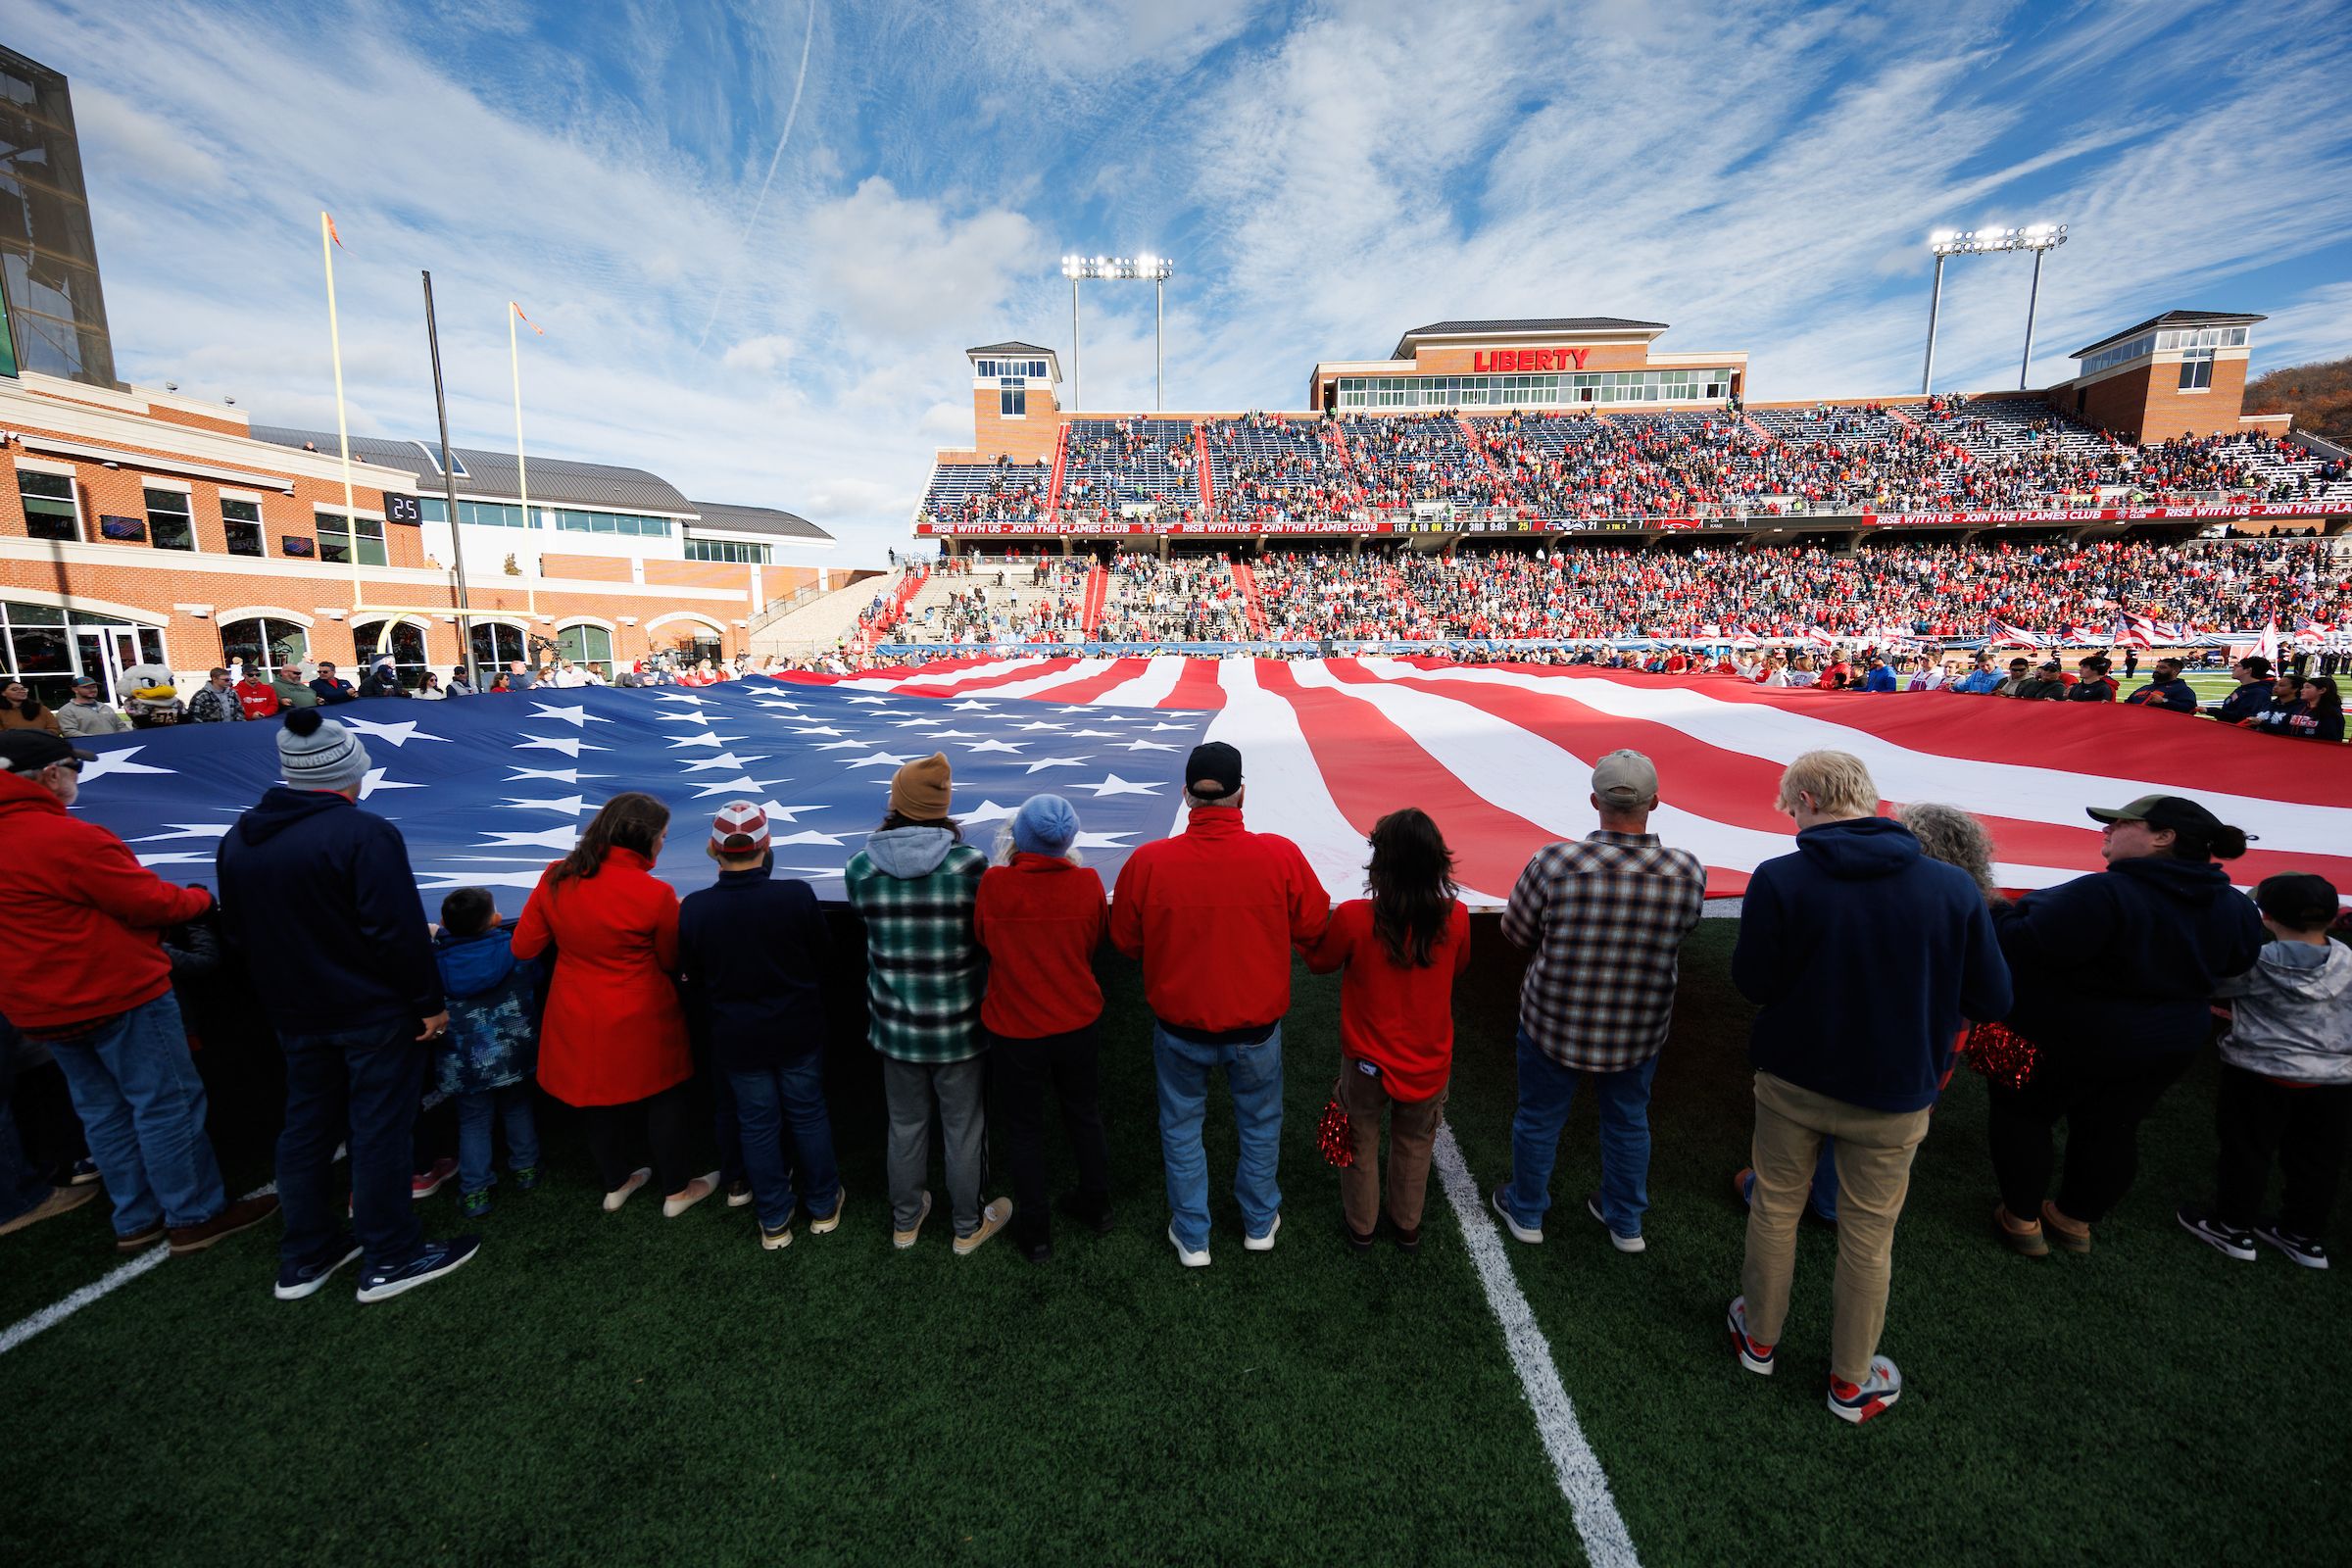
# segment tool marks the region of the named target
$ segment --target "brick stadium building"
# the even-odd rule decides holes
[[[454,537],[437,445],[355,438],[350,515],[334,433],[257,427],[235,407],[116,382],[67,83],[58,74],[0,49],[2,184],[21,198],[0,233],[6,351],[0,364],[0,674],[22,676],[55,704],[77,674],[97,675],[114,695],[122,669],[160,663],[185,676],[223,662],[354,662],[386,646],[412,681],[424,670],[557,655],[601,668],[661,654],[710,660],[745,652],[752,623],[772,607],[851,578],[804,562],[832,538],[790,512],[694,501],[645,469],[532,458],[526,520],[514,455],[461,448],[452,453],[459,517]],[[463,543],[468,587],[462,615],[454,546]]]
[[[1742,351],[1660,352],[1665,323],[1609,317],[1443,321],[1405,331],[1387,360],[1319,362],[1307,380],[1305,414],[1083,413],[1061,408],[1058,356],[1040,345],[1013,340],[970,349],[975,443],[940,453],[911,530],[947,550],[1057,543],[1061,550],[1251,549],[1288,538],[1390,539],[1419,550],[1504,537],[1633,542],[1704,535],[1852,542],[1876,535],[1954,539],[2005,528],[2058,529],[2082,538],[2301,528],[2337,534],[2352,516],[2343,452],[2291,431],[2287,416],[2244,416],[2241,400],[2256,315],[2173,311],[2079,350],[2080,374],[2043,391],[1796,402],[1755,401]],[[1696,443],[1710,451],[1717,494],[1698,498],[1661,466],[1649,494],[1631,500],[1617,475]]]

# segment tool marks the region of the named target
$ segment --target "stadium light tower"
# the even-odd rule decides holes
[[[1986,227],[1967,230],[1938,230],[1930,237],[1936,260],[1922,394],[1931,392],[1943,267],[1949,257],[2019,251],[2032,251],[2034,262],[2019,387],[2026,390],[2030,371],[2042,263],[2046,253],[2067,241],[2067,224],[2039,223],[2017,228]]]
[[[1146,253],[1133,258],[1066,255],[1062,258],[1062,273],[1072,284],[1072,410],[1078,407],[1081,387],[1079,349],[1079,283],[1085,279],[1152,281],[1155,288],[1155,411],[1164,409],[1164,283],[1172,273],[1172,263],[1165,258]]]

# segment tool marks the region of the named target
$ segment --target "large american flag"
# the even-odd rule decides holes
[[[779,868],[838,900],[841,871],[882,815],[888,777],[903,760],[944,751],[955,768],[954,809],[984,848],[1028,795],[1052,790],[1078,806],[1087,859],[1110,877],[1131,849],[1181,825],[1181,762],[1200,739],[1229,740],[1244,753],[1250,825],[1296,839],[1336,896],[1360,888],[1369,829],[1382,813],[1411,804],[1431,812],[1455,850],[1466,902],[1497,906],[1537,848],[1592,829],[1588,772],[1602,753],[1629,746],[1653,758],[1663,781],[1655,831],[1707,864],[1711,897],[1738,896],[1757,862],[1790,849],[1790,824],[1771,807],[1781,768],[1802,751],[1836,747],[1863,757],[1890,804],[1934,800],[1974,810],[1993,831],[2003,886],[2039,887],[2099,866],[2099,833],[2083,809],[2153,793],[2188,794],[2262,841],[2230,870],[2242,885],[2284,869],[2313,869],[2352,893],[2352,757],[2344,749],[2248,734],[2182,715],[2108,705],[2025,704],[1938,692],[1869,695],[1757,688],[1729,678],[1377,658],[1285,661],[1037,656],[957,661],[843,678],[745,679],[691,691],[572,689],[425,703],[386,700],[339,706],[331,715],[363,733],[373,759],[365,804],[400,824],[426,893],[467,884],[527,889],[612,793],[637,788],[663,798],[676,815],[659,872],[684,892],[712,877],[702,848],[709,813],[735,797],[766,805]],[[218,839],[275,777],[274,721],[135,733],[93,743],[81,806],[167,877],[206,882]]]

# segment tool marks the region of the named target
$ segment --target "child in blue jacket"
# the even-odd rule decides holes
[[[492,1210],[493,1119],[504,1123],[509,1149],[509,1166],[518,1191],[527,1192],[537,1186],[539,1150],[531,1095],[538,1051],[542,963],[515,959],[511,949],[512,923],[503,922],[489,889],[471,886],[452,891],[444,900],[433,949],[446,1000],[449,1023],[434,1061],[436,1085],[458,1102],[461,1212],[472,1219]]]

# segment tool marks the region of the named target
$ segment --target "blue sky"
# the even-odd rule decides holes
[[[2260,311],[2255,368],[2352,352],[2352,11],[2339,4],[1946,4],[1886,6],[1253,5],[1241,0],[1074,0],[1029,5],[438,0],[262,5],[0,0],[0,37],[72,75],[121,374],[223,397],[271,423],[332,420],[315,214],[332,210],[349,250],[337,264],[354,431],[427,437],[433,423],[416,270],[433,270],[458,440],[512,444],[503,302],[513,296],[548,332],[524,350],[530,450],[652,466],[700,498],[789,507],[838,533],[845,564],[903,542],[935,448],[970,440],[964,347],[1015,336],[1067,351],[1063,251],[1169,254],[1168,406],[1174,409],[1297,408],[1314,359],[1383,356],[1403,328],[1446,317],[1614,314],[1673,322],[1662,349],[1746,349],[1754,397],[1863,396],[1917,388],[1933,228],[2051,220],[2073,227],[2046,270],[2035,382],[2063,378],[2069,350],[2168,307]],[[2030,266],[2016,257],[1958,263],[1947,277],[1938,385],[2014,386]],[[1152,394],[1151,290],[1103,284],[1087,295],[1086,404],[1148,408]]]

